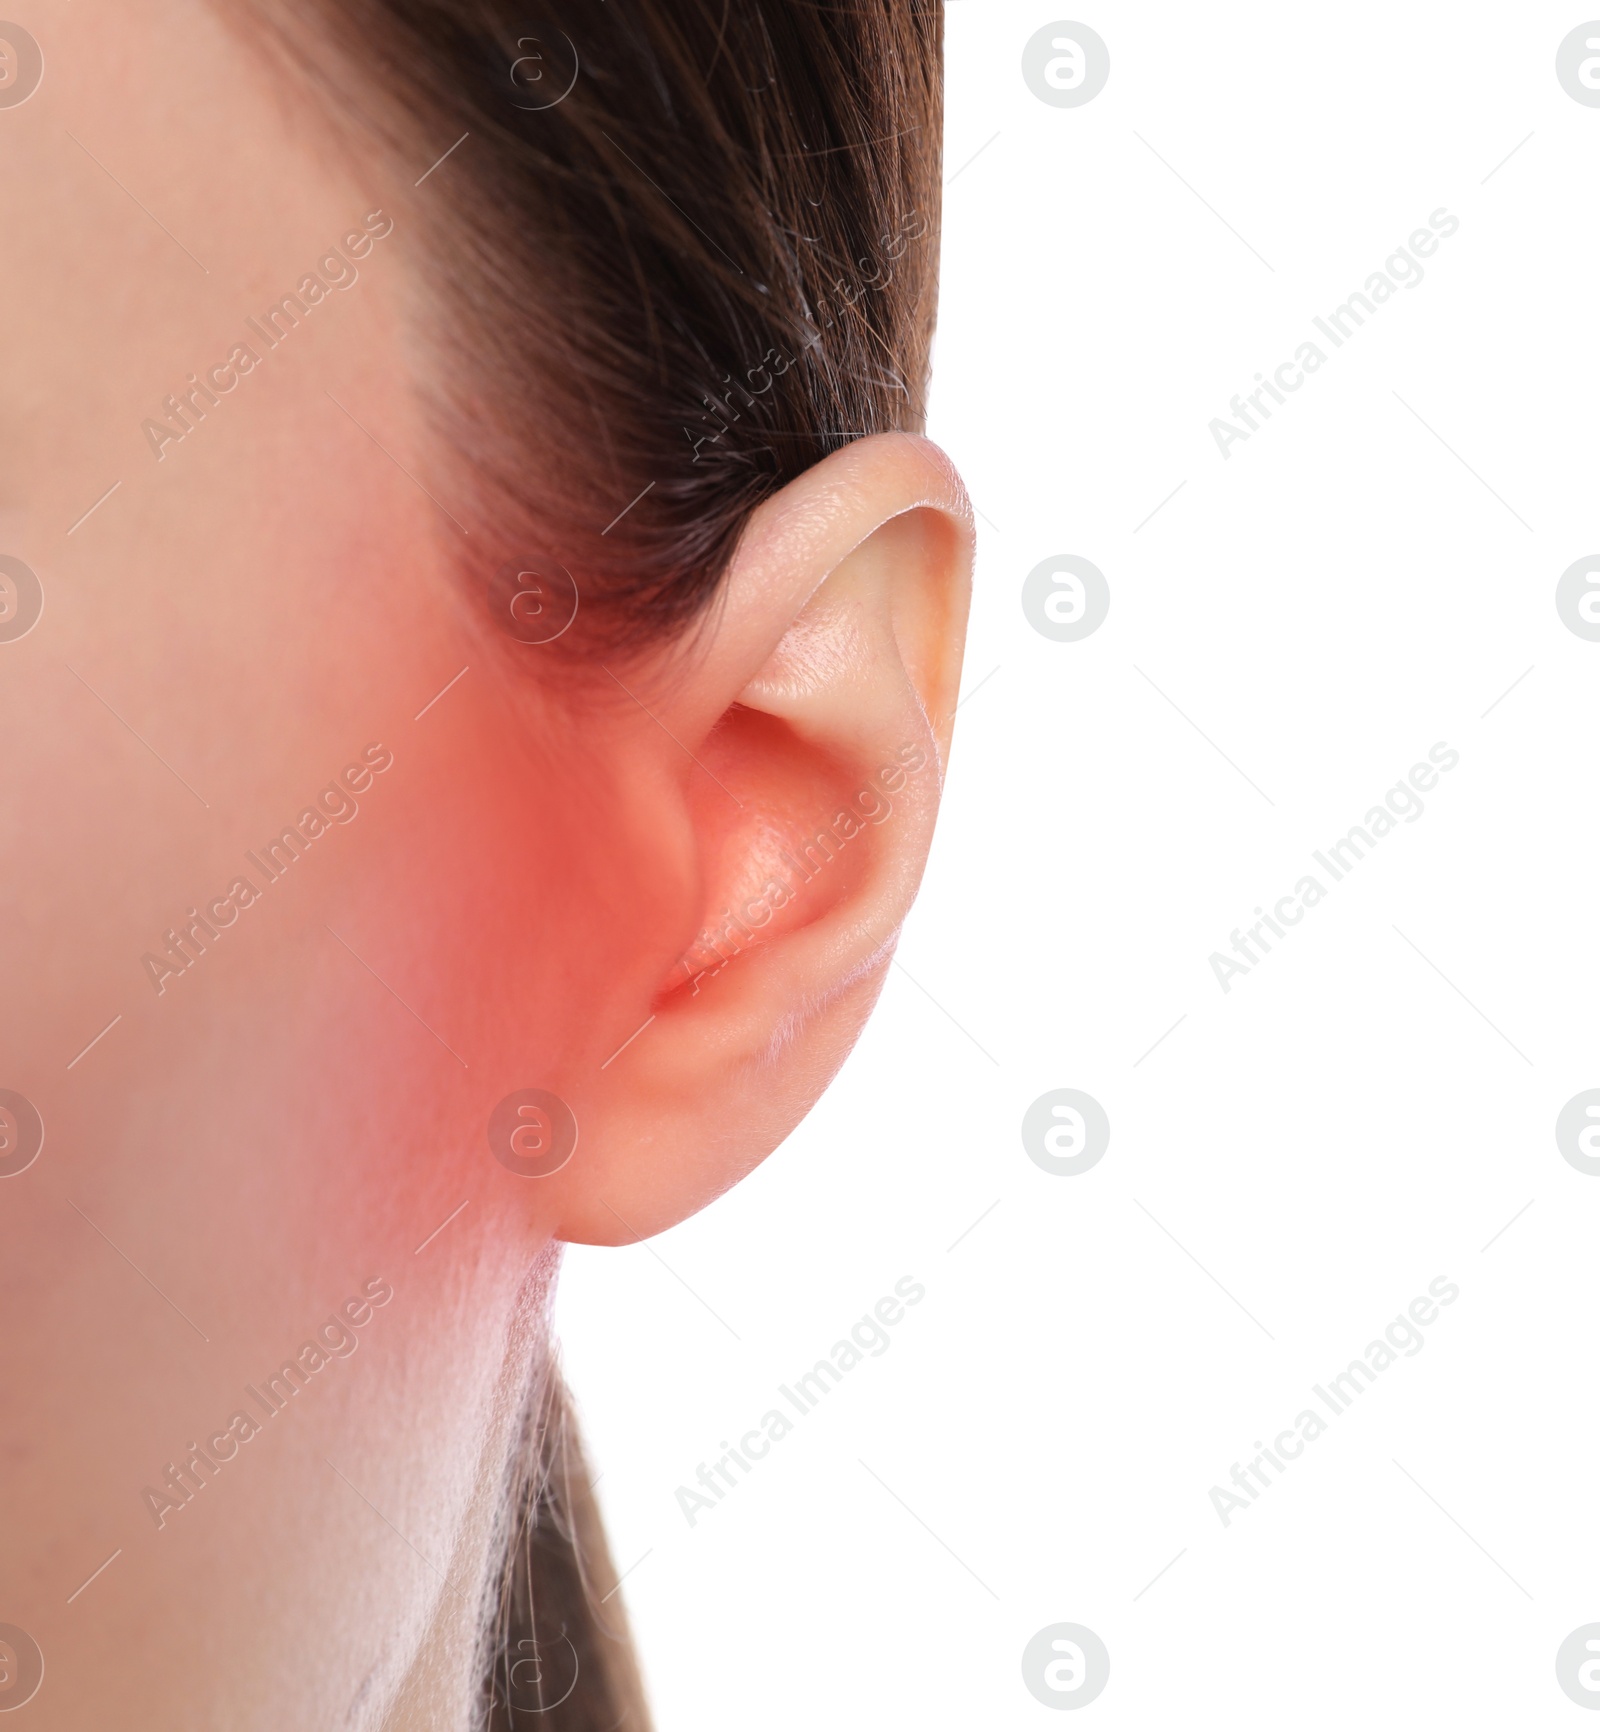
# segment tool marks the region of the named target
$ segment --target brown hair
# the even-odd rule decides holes
[[[754,505],[832,451],[869,432],[922,429],[936,298],[942,118],[942,0],[422,0],[294,0],[317,24],[297,39],[275,6],[270,20],[342,113],[351,113],[419,176],[458,139],[417,191],[428,276],[422,378],[430,419],[455,462],[448,483],[453,514],[470,527],[470,576],[481,586],[504,562],[536,558],[564,564],[581,594],[577,647],[661,641],[707,607]]]
[[[504,1564],[496,1616],[486,1633],[482,1706],[485,1732],[649,1732],[650,1720],[617,1583],[569,1397],[557,1366],[548,1359],[535,1368],[523,1422],[522,1450],[512,1476],[506,1513]]]
[[[870,432],[921,430],[936,302],[942,119],[941,0],[257,0],[255,17],[319,84],[332,112],[374,132],[384,152],[422,177],[413,213],[425,275],[420,380],[448,467],[447,497],[471,530],[468,575],[481,587],[506,560],[548,559],[568,568],[583,604],[565,646],[583,651],[664,641],[706,611],[754,506],[832,451]],[[596,1581],[614,1581],[564,1394],[553,1371],[535,1380],[485,1702],[493,1729],[539,1726],[545,1732],[642,1732],[648,1721],[619,1606]],[[558,1678],[567,1640],[578,1663],[576,1687],[558,1706],[526,1700],[525,1684]]]

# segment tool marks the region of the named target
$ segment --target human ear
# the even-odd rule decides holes
[[[621,1039],[634,1012],[642,1028],[573,1099],[581,1134],[577,1156],[547,1183],[559,1238],[613,1244],[664,1230],[710,1201],[761,1161],[808,1111],[848,1053],[876,996],[926,861],[939,800],[960,674],[973,550],[970,508],[954,468],[934,445],[907,434],[863,439],[831,455],[759,507],[742,538],[712,616],[682,652],[622,676],[636,791],[668,858],[693,865],[673,875],[644,943],[653,956],[632,1009],[611,1003]]]

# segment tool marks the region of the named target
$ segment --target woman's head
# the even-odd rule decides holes
[[[0,112],[9,410],[0,437],[0,541],[11,601],[0,634],[7,826],[0,839],[8,981],[0,1014],[0,1218],[8,1533],[0,1612],[46,1653],[50,1684],[28,1708],[41,1724],[460,1726],[477,1696],[518,1462],[568,1481],[542,1305],[559,1241],[625,1242],[683,1219],[771,1152],[840,1064],[872,999],[925,858],[955,699],[971,537],[960,485],[920,430],[933,306],[938,178],[938,6],[896,0],[839,12],[796,3],[254,5],[245,11],[167,0],[93,18],[62,2],[20,8],[44,80]]]

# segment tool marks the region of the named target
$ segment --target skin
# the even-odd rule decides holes
[[[43,45],[45,81],[25,104],[0,110],[0,326],[8,335],[0,441],[0,548],[39,575],[46,606],[36,627],[0,648],[0,931],[0,1085],[33,1101],[46,1126],[40,1158],[0,1184],[0,1622],[21,1626],[45,1653],[46,1679],[18,1726],[464,1728],[472,1722],[478,1609],[497,1563],[491,1532],[558,1242],[622,1243],[680,1221],[753,1168],[804,1114],[848,1051],[877,990],[929,845],[958,678],[972,538],[961,485],[933,446],[885,436],[840,451],[760,508],[728,578],[723,608],[690,649],[663,645],[612,679],[554,681],[549,650],[510,642],[457,572],[463,540],[404,358],[424,197],[449,195],[442,176],[333,153],[271,69],[194,0],[142,0],[117,9],[14,1],[9,14]],[[158,458],[140,425],[372,211],[394,219],[359,271]],[[553,1177],[519,1177],[490,1154],[489,1114],[509,1092],[552,1089],[576,1114],[578,1150]],[[372,745],[393,758],[274,884],[247,862]],[[245,1395],[374,1288],[391,1289],[272,1419]],[[144,964],[189,908],[213,904],[242,873],[260,892],[181,974]],[[186,1503],[150,1497],[172,1464],[244,1410],[261,1426]],[[808,882],[778,862],[869,786],[886,808]],[[742,909],[748,934],[725,964],[696,935]],[[796,885],[781,910],[760,894],[776,872]]]

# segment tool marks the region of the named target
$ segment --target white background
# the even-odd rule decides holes
[[[937,850],[880,1008],[858,1051],[808,1122],[734,1196],[645,1248],[570,1253],[559,1321],[662,1731],[1056,1725],[1022,1685],[1022,1648],[1047,1623],[1085,1623],[1110,1649],[1110,1685],[1084,1713],[1102,1725],[1561,1727],[1585,1721],[1554,1681],[1557,1644],[1600,1613],[1596,1425],[1599,1183],[1560,1159],[1554,1116],[1600,1076],[1595,864],[1600,648],[1567,631],[1553,606],[1560,571],[1596,549],[1600,114],[1562,92],[1554,54],[1585,13],[1559,7],[1052,5],[951,0],[943,303],[932,432],[957,459],[983,517],[966,686]],[[755,1471],[691,1529],[673,1496],[908,1273],[928,1296]],[[1208,1496],[1441,1274],[1461,1295],[1272,1488],[1224,1527]],[[1207,427],[1444,206],[1460,230],[1259,432],[1221,457]],[[1461,762],[1260,965],[1223,992],[1207,963],[1442,740]],[[1110,1153],[1083,1177],[1050,1177],[1024,1155],[1018,1125],[1034,1098],[1063,1085],[1089,1091],[1111,1116]],[[1021,80],[1027,38],[1063,16],[1090,23],[1110,46],[1110,83],[1084,108],[1048,108]],[[1092,559],[1112,590],[1107,623],[1081,643],[1048,642],[1019,606],[1026,572],[1061,552]]]

